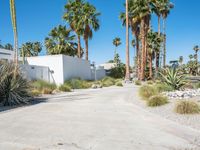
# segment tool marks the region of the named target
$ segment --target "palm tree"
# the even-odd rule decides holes
[[[85,43],[86,49],[86,60],[88,60],[88,39],[91,39],[93,35],[93,30],[96,31],[99,29],[100,25],[99,26],[99,21],[98,16],[100,16],[100,14],[101,13],[97,12],[96,8],[92,5],[88,3],[85,3],[83,6],[83,14],[82,18],[84,19],[81,20],[83,24],[84,34],[83,32],[84,36]]]
[[[13,50],[13,48],[12,44],[8,43],[3,47],[8,50]]]
[[[129,48],[129,12],[128,7],[129,9],[128,4],[128,0],[126,0],[126,73],[125,78],[126,80],[130,80],[130,63]]]
[[[10,0],[10,9],[12,24],[14,36],[14,53],[15,51],[14,56],[14,61],[16,64],[17,67],[18,65],[18,35],[17,28],[16,13],[15,4],[15,0]]]
[[[189,56],[190,62],[194,57],[191,53]]]
[[[71,29],[67,29],[66,26],[64,26],[58,25],[60,26],[56,27],[50,32],[49,37],[48,36],[45,40],[45,44],[48,54],[53,54],[51,55],[59,54],[63,54],[71,56],[73,56],[77,55],[77,50],[76,46],[77,44],[73,41],[75,40],[75,36],[73,35],[71,35],[72,30]]]
[[[129,0],[128,8],[129,12],[129,26],[131,27],[132,35],[135,36],[135,40],[136,52],[137,65],[136,72],[138,79],[140,75],[138,74],[142,71],[140,71],[140,66],[141,62],[139,58],[140,58],[141,54],[140,49],[140,37],[139,39],[140,33],[140,19],[139,15],[134,13],[135,11],[134,9],[137,7],[135,3],[135,0]],[[123,12],[121,13],[120,14],[120,18],[122,21],[122,25],[125,26],[126,26],[126,14],[127,13]]]
[[[22,45],[20,49],[20,56],[23,57],[23,63],[25,63],[25,57],[38,56],[42,49],[42,44],[39,42],[27,42],[23,44]]]
[[[113,40],[113,44],[115,47],[114,57],[116,54],[117,48],[120,44],[121,46],[121,39],[118,37],[117,37]]]
[[[141,46],[141,67],[140,80],[144,80],[145,78],[146,60],[147,62],[146,56],[147,58],[147,34],[149,29],[149,25],[151,16],[151,11],[150,4],[148,0],[136,0],[135,3],[136,5],[133,6],[136,8],[132,9],[136,11],[134,12],[139,16],[141,20],[140,25],[140,30]]]
[[[170,10],[173,8],[174,8],[173,2],[172,4],[169,0],[162,0],[161,4],[162,2],[162,5],[161,12],[163,20],[163,33],[164,37],[163,48],[164,49],[163,52],[163,67],[167,66],[166,65],[166,20],[169,14],[170,14]]]
[[[198,51],[200,50],[198,45],[197,45],[195,46],[194,46],[193,50],[195,51],[195,55],[196,63],[196,76],[198,72]]]
[[[179,58],[179,62],[182,67],[183,61],[183,56],[180,56]]]
[[[83,35],[84,31],[84,27],[82,23],[83,21],[83,6],[84,4],[82,0],[69,0],[67,4],[65,5],[65,9],[66,11],[63,17],[69,24],[72,30],[76,33],[78,42],[78,58],[81,58],[81,36]]]

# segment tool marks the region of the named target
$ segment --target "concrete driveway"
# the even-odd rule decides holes
[[[170,150],[174,150],[191,149],[195,147],[198,150],[200,149],[193,142],[200,137],[200,132],[191,128],[175,123],[148,112],[132,103],[132,101],[137,100],[137,88],[129,85],[123,88],[114,87],[94,90],[83,90],[72,93],[69,93],[56,96],[52,96],[52,98],[44,102],[31,106],[0,112],[0,150]]]

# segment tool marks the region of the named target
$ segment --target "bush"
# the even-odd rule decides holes
[[[42,93],[38,90],[36,89],[32,89],[34,90],[31,90],[31,95],[34,97],[40,96],[41,94]]]
[[[65,81],[65,85],[69,86],[71,89],[84,89],[91,88],[92,84],[86,81],[79,79],[73,79]]]
[[[110,77],[106,77],[104,78],[103,78],[101,82],[102,82],[102,86],[105,87],[107,87],[115,85],[115,79],[114,79]]]
[[[158,84],[156,84],[155,87],[159,93],[173,91],[174,89],[170,86],[166,84],[160,83]]]
[[[42,94],[52,94],[53,92],[53,90],[49,88],[43,88],[42,90]]]
[[[0,103],[4,105],[5,106],[10,106],[23,104],[27,104],[29,101],[31,96],[29,90],[30,90],[30,86],[27,80],[23,78],[19,68],[17,68],[14,64],[6,63],[2,63],[4,64],[0,64]]]
[[[44,89],[49,89],[53,91],[54,90],[57,88],[56,84],[51,83],[41,80],[36,80],[38,81],[34,81],[32,84],[32,87],[35,89],[42,91]]]
[[[160,95],[156,95],[151,97],[150,98],[147,102],[147,105],[151,107],[154,107],[163,105],[168,103],[168,101],[167,97]]]
[[[195,114],[200,112],[200,108],[198,104],[199,103],[197,103],[193,101],[182,100],[178,102],[175,107],[175,112],[181,114]]]
[[[139,93],[142,98],[146,99],[150,98],[150,97],[158,94],[158,92],[156,88],[152,86],[146,85],[142,86],[139,90]]]
[[[154,84],[154,82],[150,80],[146,82],[148,83],[146,84],[150,85]]]
[[[71,92],[71,87],[65,84],[64,84],[60,86],[59,89],[60,91],[67,92]]]
[[[114,85],[121,87],[123,87],[123,86],[122,82],[118,82]]]
[[[137,80],[133,83],[135,83],[135,85],[142,85],[141,81],[139,80]]]

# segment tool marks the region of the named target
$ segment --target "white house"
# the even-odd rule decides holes
[[[26,64],[24,65],[20,65],[20,67],[25,77],[30,80],[44,80],[48,82],[59,84],[62,84],[67,80],[74,78],[80,78],[84,80],[98,80],[103,78],[106,74],[104,69],[102,68],[91,67],[91,65],[89,61],[73,57],[62,55],[48,55],[46,56],[27,57],[26,60]],[[0,60],[4,60],[9,61],[13,60],[14,56],[14,52],[9,50],[0,49]]]
[[[0,49],[0,60],[10,61],[14,59],[14,51],[10,50],[2,49]]]
[[[50,75],[51,73],[52,78],[50,78],[50,82],[54,82],[57,84],[63,84],[65,80],[71,79],[74,78],[80,78],[86,80],[91,80],[91,75],[90,62],[85,60],[68,56],[62,55],[49,55],[47,56],[28,57],[26,59],[28,64],[31,65],[41,66],[48,67],[49,69]]]

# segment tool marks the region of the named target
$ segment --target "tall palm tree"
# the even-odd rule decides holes
[[[45,40],[45,44],[48,54],[53,54],[51,55],[59,54],[63,54],[71,56],[76,56],[77,54],[77,49],[75,48],[77,44],[74,42],[75,38],[75,36],[71,34],[72,30],[71,29],[67,29],[66,26],[63,26],[59,25],[59,26],[54,28],[49,34],[49,38],[48,36]]]
[[[163,48],[163,67],[167,66],[166,65],[166,20],[168,16],[170,13],[171,9],[175,8],[174,7],[174,4],[172,3],[168,0],[162,0],[161,4],[162,2],[161,12],[163,20],[163,33],[164,37]]]
[[[139,39],[140,33],[140,16],[139,18],[138,14],[134,13],[136,11],[134,10],[136,7],[135,0],[129,0],[128,8],[129,12],[129,25],[131,29],[133,37],[134,36],[135,36],[135,40],[136,54],[137,63],[136,68],[136,72],[138,79],[139,77],[139,73],[141,72],[140,69],[140,65],[141,63],[140,58],[139,60],[141,54],[140,49],[140,37]],[[120,18],[122,21],[122,25],[125,26],[126,26],[126,14],[127,13],[123,12],[121,13],[120,14]]]
[[[119,37],[115,37],[117,38],[113,39],[113,44],[115,47],[114,56],[115,56],[117,52],[117,48],[120,44],[121,46],[121,39]]]
[[[183,56],[180,56],[179,59],[180,66],[181,65],[183,64]]]
[[[149,0],[136,0],[135,3],[133,10],[135,10],[135,14],[140,17],[141,22],[140,23],[140,30],[141,46],[141,67],[140,80],[144,80],[145,78],[145,72],[147,60],[146,58],[147,56],[147,34],[149,29],[149,25],[151,16],[151,9],[150,5]]]
[[[129,4],[128,6],[128,0],[126,0],[126,73],[125,78],[126,80],[130,80],[130,63],[129,48],[129,8],[128,10],[129,6],[128,8]]]
[[[196,76],[198,72],[198,51],[200,50],[198,45],[197,45],[195,46],[194,46],[193,50],[195,51],[195,55],[196,63]]]
[[[101,13],[97,12],[96,8],[92,5],[88,3],[85,3],[83,6],[83,15],[82,17],[83,19],[79,21],[82,21],[84,32],[83,34],[85,42],[86,50],[86,60],[88,60],[88,39],[91,39],[93,35],[93,30],[96,31],[99,29],[100,25],[99,26],[99,21],[98,16],[100,16],[100,14]]]
[[[10,0],[10,9],[12,24],[14,36],[14,61],[16,64],[17,67],[18,65],[18,35],[17,28],[16,11],[15,4],[15,0]]]
[[[63,17],[69,24],[72,30],[76,33],[78,42],[78,57],[81,58],[81,36],[83,35],[84,31],[84,27],[82,23],[83,19],[83,8],[84,2],[81,0],[69,0],[67,4],[65,5],[65,9],[66,11]]]

